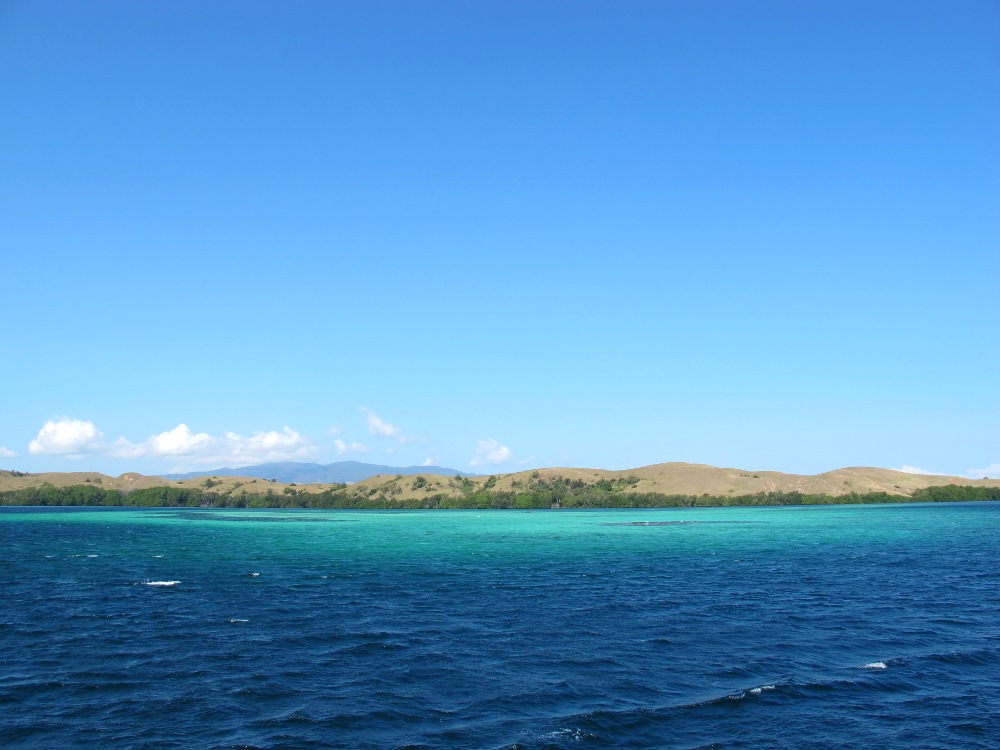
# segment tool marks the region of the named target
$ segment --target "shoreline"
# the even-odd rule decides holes
[[[66,487],[42,486],[0,492],[0,507],[92,507],[222,509],[441,510],[561,510],[584,509],[642,509],[809,506],[820,505],[860,505],[1000,501],[1000,487],[951,485],[934,486],[917,490],[907,496],[880,492],[833,495],[820,493],[770,492],[728,496],[596,491],[591,487],[564,486],[527,492],[477,491],[457,496],[438,494],[418,499],[358,495],[343,487],[319,493],[218,493],[207,490],[161,486],[134,490],[104,489],[90,485],[71,485]]]

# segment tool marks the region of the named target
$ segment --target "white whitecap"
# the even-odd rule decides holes
[[[95,554],[89,554],[91,555],[86,555],[87,558],[96,558],[99,556]]]
[[[258,572],[254,572],[250,574],[252,575],[250,576],[257,577],[261,574]]]
[[[869,662],[861,667],[867,669],[887,669],[887,664],[883,661]]]
[[[593,736],[577,728],[563,728],[543,735],[538,739],[547,740],[555,740],[567,738],[574,742],[580,742]]]
[[[755,694],[759,694],[764,691],[774,690],[776,686],[772,685],[763,685],[765,686],[756,687],[751,689],[749,693]]]
[[[232,623],[246,623],[250,621],[247,619],[241,619],[235,618],[233,619],[228,619],[227,622]]]
[[[178,584],[181,582],[178,580],[166,580],[164,581],[147,581],[143,582],[143,585],[152,586],[173,586]]]

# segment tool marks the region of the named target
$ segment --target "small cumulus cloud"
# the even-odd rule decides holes
[[[435,461],[431,457],[427,457],[421,464],[421,466],[430,466],[434,465]]]
[[[366,414],[367,427],[370,434],[380,438],[389,438],[394,439],[403,445],[414,442],[425,442],[424,438],[417,436],[408,434],[402,429],[396,425],[392,424],[381,418],[371,410],[364,407],[360,407]]]
[[[370,434],[380,437],[398,437],[402,436],[402,431],[398,427],[383,420],[370,410],[367,410],[367,423]]]
[[[356,442],[346,443],[342,439],[338,439],[333,442],[338,455],[344,455],[350,453],[361,453],[366,452],[370,449],[362,444]]]
[[[939,472],[929,471],[915,466],[906,465],[893,469],[893,470],[905,473],[921,475],[937,475]]]
[[[34,440],[29,443],[29,454],[34,455],[62,455],[72,458],[80,458],[87,454],[101,451],[104,446],[104,435],[91,421],[78,420],[65,417],[47,420]]]
[[[492,465],[499,465],[509,461],[513,454],[511,450],[506,446],[502,445],[496,440],[492,439],[478,441],[475,455],[470,459],[469,464],[472,466],[479,466],[487,464]]]
[[[971,469],[966,472],[967,476],[974,478],[1000,478],[1000,463],[993,463],[989,466],[981,469]]]
[[[4,446],[0,446],[0,457],[6,458],[10,458],[15,457],[19,454],[9,449]]]

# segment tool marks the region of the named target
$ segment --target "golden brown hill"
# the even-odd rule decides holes
[[[41,486],[47,484],[57,487],[91,484],[99,488],[128,491],[153,487],[166,486],[215,491],[221,494],[232,494],[243,490],[251,494],[265,494],[269,489],[280,494],[288,485],[255,478],[221,476],[217,477],[203,477],[181,480],[169,480],[162,477],[145,475],[131,472],[115,477],[95,472],[61,472],[25,473],[0,470],[0,492]],[[294,488],[298,490],[320,491],[330,485],[305,485]]]
[[[127,490],[140,489],[167,484],[166,480],[156,476],[147,476],[136,473],[127,473],[114,477],[95,472],[61,472],[27,473],[0,471],[0,492],[41,486],[47,484],[57,487],[64,487],[87,484],[92,484],[106,489]]]
[[[911,474],[892,470],[867,467],[845,468],[814,475],[801,475],[716,467],[701,464],[663,463],[622,471],[573,468],[543,468],[513,473],[461,479],[432,474],[410,475],[380,475],[349,486],[346,492],[355,497],[382,497],[400,500],[422,499],[435,495],[458,497],[467,491],[486,490],[512,492],[530,489],[531,485],[560,478],[590,484],[606,481],[627,482],[629,492],[687,495],[737,496],[767,492],[796,492],[836,496],[855,493],[883,492],[903,496],[925,487],[947,485],[1000,486],[1000,479],[971,479],[953,476]],[[22,474],[0,470],[0,491],[42,486],[46,483],[59,487],[89,484],[109,489],[128,490],[159,486],[168,486],[212,491],[221,495],[246,494],[320,493],[333,486],[321,484],[292,485],[245,477],[203,477],[181,480],[168,480],[161,477],[129,473],[114,477],[92,472]]]
[[[1000,479],[974,479],[940,475],[920,475],[879,468],[859,467],[845,468],[815,475],[801,475],[714,467],[707,465],[674,462],[658,464],[621,471],[573,468],[545,468],[487,477],[471,477],[461,481],[476,487],[508,492],[526,489],[537,480],[550,481],[559,478],[593,484],[603,480],[638,480],[627,489],[631,492],[688,495],[738,496],[766,492],[799,492],[806,494],[846,495],[852,493],[884,492],[895,495],[909,495],[921,488],[946,485],[981,486],[1000,486]],[[385,494],[398,499],[417,499],[437,493],[453,496],[461,495],[460,480],[433,475],[422,475],[424,482],[420,487],[416,476],[398,477],[382,475],[351,486],[358,491],[367,494]]]

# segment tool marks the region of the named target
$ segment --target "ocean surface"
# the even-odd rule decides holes
[[[321,511],[0,508],[0,748],[1000,748],[1000,503],[599,511]]]

